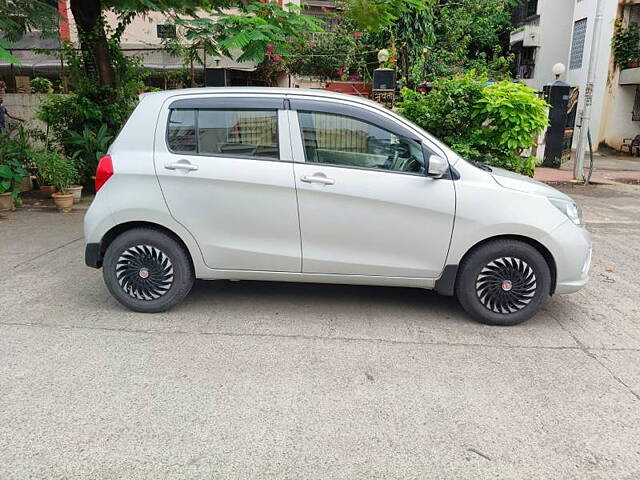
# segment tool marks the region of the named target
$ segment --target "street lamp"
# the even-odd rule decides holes
[[[378,61],[382,64],[386,63],[389,59],[390,58],[390,54],[388,50],[386,49],[381,49],[378,53],[377,55]]]
[[[553,65],[552,70],[552,71],[556,78],[556,80],[558,80],[560,76],[564,74],[566,72],[566,68],[564,64],[562,63],[557,63]]]

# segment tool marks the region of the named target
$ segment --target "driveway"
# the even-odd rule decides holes
[[[508,479],[638,479],[640,473],[640,186],[617,185],[563,188],[583,204],[595,244],[591,283],[580,294],[553,297],[539,316],[513,329],[484,326],[470,321],[455,300],[412,289],[240,282],[198,282],[185,302],[170,312],[150,316],[126,311],[109,296],[98,271],[83,266],[82,212],[63,215],[41,207],[24,208],[0,220],[0,478],[184,479],[188,478],[413,479],[503,478]]]

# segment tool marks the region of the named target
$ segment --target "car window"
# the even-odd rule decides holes
[[[278,119],[277,110],[202,109],[186,109],[180,108],[170,110],[167,133],[167,141],[169,149],[176,153],[190,153],[202,155],[253,157],[273,159],[279,159]]]
[[[425,174],[425,162],[422,146],[418,141],[389,131],[385,129],[352,117],[330,113],[306,111],[297,111],[303,138],[307,162],[350,167],[374,169],[419,174]]]
[[[203,109],[198,111],[197,117],[199,154],[227,155],[261,157],[279,159],[278,138],[278,119],[276,110],[217,110]]]
[[[190,110],[175,109],[170,112],[167,137],[167,141],[170,149],[175,152],[196,153],[197,147],[195,133],[195,110]]]

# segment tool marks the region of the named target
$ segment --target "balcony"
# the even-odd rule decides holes
[[[519,43],[522,43],[522,47],[537,47],[541,46],[540,35],[539,22],[533,21],[530,23],[524,24],[510,33],[510,45],[512,46]]]
[[[631,86],[640,85],[640,67],[636,67],[632,68],[625,68],[620,71],[619,82],[619,86]]]

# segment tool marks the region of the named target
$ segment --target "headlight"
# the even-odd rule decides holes
[[[564,214],[575,224],[579,226],[584,225],[582,210],[580,206],[573,202],[562,199],[554,198],[549,198],[549,201],[559,210]]]

